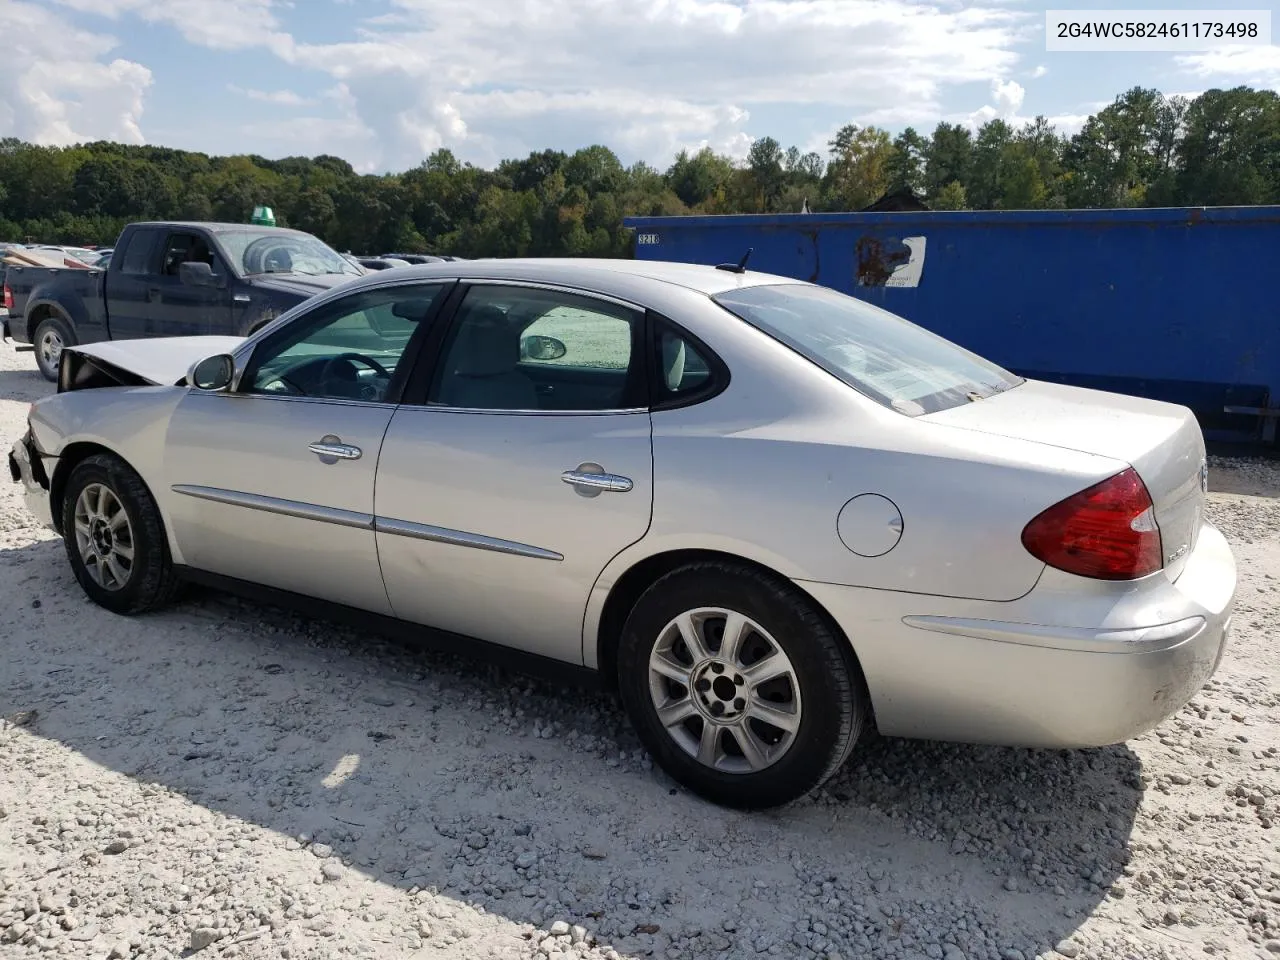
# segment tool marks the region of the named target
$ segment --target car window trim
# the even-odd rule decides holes
[[[637,313],[639,322],[632,326],[632,352],[640,350],[646,358],[649,352],[650,333],[649,310],[640,304],[618,297],[570,284],[503,278],[466,277],[459,279],[430,332],[400,400],[402,406],[431,411],[483,415],[554,416],[593,416],[643,413],[648,411],[651,389],[650,363],[642,361],[639,372],[642,382],[638,387],[630,387],[628,391],[640,398],[641,404],[591,410],[555,410],[531,409],[515,410],[450,406],[429,404],[428,399],[444,358],[444,346],[458,321],[460,308],[468,292],[476,286],[506,286],[562,293],[612,304]]]
[[[244,368],[230,392],[242,397],[309,402],[321,402],[383,407],[400,405],[407,384],[411,381],[423,343],[437,324],[447,303],[455,295],[457,284],[456,278],[398,278],[394,281],[343,292],[326,298],[253,344]],[[396,287],[439,286],[443,288],[442,293],[409,339],[383,400],[372,401],[337,398],[262,394],[248,389],[261,364],[261,355],[283,339],[296,324],[306,323],[307,319],[318,312],[327,310],[348,298],[396,288]]]

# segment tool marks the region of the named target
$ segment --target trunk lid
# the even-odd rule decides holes
[[[1030,380],[1004,393],[919,418],[923,421],[1101,455],[1128,463],[1139,473],[1151,496],[1160,530],[1166,576],[1176,580],[1195,544],[1202,518],[1207,487],[1207,471],[1202,431],[1190,410],[1178,405],[1081,388]]]

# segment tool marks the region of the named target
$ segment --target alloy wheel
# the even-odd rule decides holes
[[[132,527],[125,509],[117,496],[105,484],[93,483],[84,486],[77,499],[74,512],[74,535],[80,556],[89,575],[97,585],[108,591],[118,591],[128,583],[134,565],[135,545]]]
[[[795,668],[777,640],[757,622],[737,612],[722,608],[708,607],[686,611],[670,621],[660,633],[649,657],[649,692],[660,723],[675,743],[703,766],[722,772],[739,774],[756,773],[771,766],[784,756],[794,743],[802,715],[801,691]]]

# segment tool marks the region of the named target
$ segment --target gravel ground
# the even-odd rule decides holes
[[[1280,812],[1277,657],[1270,635],[1280,593],[1280,470],[1266,462],[1214,461],[1212,515],[1234,542],[1243,577],[1237,629],[1217,678],[1195,702],[1152,734],[1124,746],[1081,752],[1007,750],[871,739],[819,797],[770,814],[738,814],[701,803],[650,767],[616,704],[214,594],[196,594],[168,612],[137,619],[118,618],[90,604],[73,582],[59,544],[23,510],[14,484],[0,484],[0,823],[0,957],[376,957],[784,957],[1009,960],[1064,958],[1273,957],[1280,952],[1280,862],[1273,818]],[[49,391],[30,358],[0,346],[0,441],[5,451],[22,430],[28,401]]]

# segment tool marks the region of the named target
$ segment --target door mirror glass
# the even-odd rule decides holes
[[[179,265],[179,279],[185,285],[196,287],[212,287],[217,285],[217,280],[214,275],[210,264],[203,262],[184,262]]]
[[[200,390],[211,391],[219,391],[227,389],[231,384],[234,374],[234,358],[230,355],[224,354],[206,358],[193,365],[188,374],[188,383]]]
[[[525,360],[552,361],[564,357],[567,351],[566,345],[560,340],[553,337],[541,335],[533,335],[521,339],[521,358]]]

